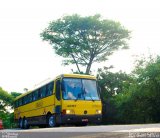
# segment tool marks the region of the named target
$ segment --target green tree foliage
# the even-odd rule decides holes
[[[124,89],[128,89],[128,88],[133,81],[134,81],[130,75],[126,74],[126,73],[121,71],[114,73],[110,71],[113,67],[112,66],[110,67],[104,67],[103,69],[99,69],[98,72],[97,79],[98,77],[98,83],[103,93],[102,94],[102,99],[106,99],[105,100],[118,94],[122,92],[123,92]]]
[[[104,120],[109,122],[116,123],[155,123],[160,122],[160,107],[159,109],[160,101],[160,57],[158,57],[154,59],[155,58],[144,59],[138,60],[136,67],[132,74],[129,74],[127,79],[126,80],[122,79],[122,83],[115,84],[117,88],[118,84],[122,85],[121,86],[120,92],[116,95],[114,95],[106,97],[106,101],[103,101],[106,110],[104,110]],[[112,76],[107,73],[109,72],[104,72],[103,76],[107,77],[106,78],[101,80],[102,82],[109,79],[114,81],[114,75],[118,77],[117,73],[113,73],[112,79],[108,77]],[[102,94],[104,94],[109,91],[104,89]],[[101,84],[105,85],[104,83]],[[127,86],[126,84],[127,81]]]
[[[76,64],[79,73],[83,71],[80,70],[80,65],[86,67],[86,72],[84,73],[89,74],[91,69],[92,64],[96,62],[101,62],[107,60],[107,57],[113,53],[116,50],[123,48],[127,48],[127,43],[126,43],[129,38],[129,36],[130,32],[126,29],[118,22],[117,22],[110,20],[105,19],[103,20],[100,15],[96,15],[92,16],[82,17],[76,14],[75,15],[69,16],[65,16],[55,21],[50,22],[49,26],[41,33],[42,40],[49,41],[56,53],[57,54],[65,58],[64,63],[65,65],[72,64]]]
[[[14,99],[8,92],[4,90],[0,87],[0,111],[6,112],[4,111],[6,111],[6,107],[9,106],[11,106],[13,103],[13,99]]]
[[[142,114],[145,123],[146,122],[160,122],[160,108],[158,108],[160,104],[160,58],[159,56],[155,59],[151,57],[148,59],[144,59],[139,61],[138,63],[141,63],[141,66],[137,66],[137,67],[134,72],[135,72],[135,76],[139,76],[137,78],[138,85],[137,86],[137,94],[136,92],[134,96],[132,93],[132,95],[135,99],[137,101],[137,105],[139,106],[140,111]]]
[[[15,98],[21,94],[22,93],[14,92],[8,93],[8,92],[4,90],[0,87],[0,119],[2,119],[4,128],[9,128],[14,127],[14,114],[10,112],[7,108],[9,107],[13,108],[13,102]]]
[[[6,128],[11,128],[15,127],[14,118],[14,114],[9,112],[4,112],[0,111],[0,119],[2,119],[3,123],[3,127]]]
[[[23,93],[15,92],[11,92],[11,95],[14,99],[22,94]]]
[[[125,91],[123,90],[128,90],[128,89],[130,86],[134,81],[132,77],[124,72],[121,71],[114,73],[110,71],[113,67],[112,66],[110,67],[104,67],[103,69],[99,69],[98,72],[97,79],[98,77],[98,83],[101,89],[101,97],[103,105],[103,121],[106,122],[111,123],[115,123],[119,122],[115,116],[116,113],[115,102],[114,100],[117,95],[120,95],[122,92],[122,96],[123,95]],[[118,100],[121,101],[121,99]]]

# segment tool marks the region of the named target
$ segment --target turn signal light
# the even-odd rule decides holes
[[[102,113],[101,110],[96,110],[96,114],[101,114]]]
[[[74,110],[70,109],[72,110],[66,109],[65,108],[62,112],[62,114],[75,114]]]

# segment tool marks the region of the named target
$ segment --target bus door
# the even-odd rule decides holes
[[[59,122],[61,113],[61,106],[62,108],[61,104],[62,106],[61,93],[61,86],[60,79],[57,79],[55,83],[56,84],[55,95],[55,101],[54,99],[55,103],[55,107],[56,121]]]

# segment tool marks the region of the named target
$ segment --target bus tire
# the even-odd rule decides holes
[[[79,123],[74,124],[79,127],[82,126],[87,126],[88,124],[88,122],[83,122]]]
[[[39,124],[39,128],[46,128],[46,125],[45,124],[41,124],[40,126]]]
[[[55,115],[48,115],[47,120],[47,126],[50,127],[55,127],[56,125]]]
[[[20,127],[20,121],[21,117],[20,119],[19,117],[17,125],[18,127],[19,129]]]
[[[23,119],[21,117],[19,120],[19,128],[23,129]]]
[[[29,126],[28,122],[26,118],[23,119],[24,125],[24,129],[28,129],[29,127]]]

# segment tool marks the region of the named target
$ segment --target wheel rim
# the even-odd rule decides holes
[[[49,119],[49,126],[51,127],[55,126],[55,123],[54,116],[50,116]]]
[[[20,128],[22,128],[23,122],[21,118],[20,123]]]
[[[24,121],[24,127],[27,128],[27,125],[28,123],[26,119]]]

